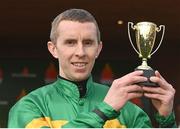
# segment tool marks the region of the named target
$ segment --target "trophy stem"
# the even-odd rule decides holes
[[[148,59],[144,58],[142,60],[142,66],[147,67],[148,65],[147,64],[147,60]]]
[[[141,65],[137,67],[137,69],[146,70],[151,70],[153,69],[149,66],[148,66],[147,62],[147,58],[142,58],[142,64]]]

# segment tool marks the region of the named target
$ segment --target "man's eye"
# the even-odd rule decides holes
[[[66,43],[68,45],[74,45],[76,42],[77,41],[71,40],[67,40]]]
[[[90,46],[94,43],[91,41],[84,41],[84,45],[89,46]]]

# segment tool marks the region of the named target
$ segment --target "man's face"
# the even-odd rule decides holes
[[[61,21],[58,27],[58,33],[59,35],[55,46],[57,58],[59,59],[59,62],[60,76],[73,81],[81,81],[88,78],[91,72],[94,65],[96,59],[100,52],[102,47],[102,43],[98,43],[96,27],[94,23],[88,22],[82,23],[73,21],[63,20],[65,21]]]

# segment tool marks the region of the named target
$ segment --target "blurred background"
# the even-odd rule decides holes
[[[127,23],[130,21],[135,24],[141,21],[149,21],[154,22],[158,26],[162,24],[166,26],[165,35],[161,46],[148,62],[149,65],[154,69],[159,70],[166,80],[173,85],[176,90],[174,109],[178,123],[180,123],[180,66],[180,0],[138,0],[134,1],[130,0],[97,0],[99,1],[91,0],[2,0],[0,6],[0,127],[7,127],[8,112],[12,105],[25,95],[31,91],[55,80],[58,73],[58,63],[50,54],[47,49],[47,41],[49,41],[49,37],[52,21],[58,14],[67,9],[72,8],[79,8],[86,9],[94,15],[100,27],[103,44],[103,49],[97,61],[93,70],[94,80],[110,85],[113,79],[118,78],[130,72],[134,71],[134,68],[141,64],[141,61],[129,42],[127,31]],[[136,104],[143,108],[148,113],[152,120],[154,125],[156,126],[153,117],[154,110],[149,100],[145,98],[140,98],[142,99],[131,100]],[[162,32],[158,32],[154,47],[157,47],[161,37]],[[133,35],[132,37],[134,42],[135,42]],[[132,30],[132,35],[134,34]]]

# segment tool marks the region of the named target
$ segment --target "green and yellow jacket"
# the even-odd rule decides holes
[[[119,111],[121,112],[116,112],[112,107],[107,104],[103,102],[103,100],[109,88],[108,86],[103,85],[93,82],[92,77],[87,80],[86,87],[86,91],[83,97],[81,97],[78,86],[72,82],[61,78],[58,78],[56,82],[40,88],[30,93],[15,104],[10,110],[9,115],[8,127],[13,128],[39,128],[43,127],[58,128],[68,127],[69,128],[103,128],[101,127],[110,128],[127,128],[125,127],[132,128],[151,127],[151,123],[149,118],[146,113],[137,106],[129,102]],[[168,126],[175,127],[174,123],[174,117],[175,116],[171,115],[167,118],[163,118],[157,117],[158,122],[163,126]],[[108,119],[103,119],[103,114]],[[94,111],[100,111],[100,113]]]

